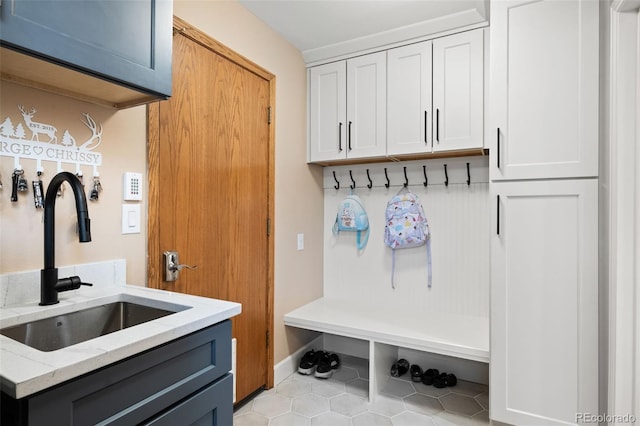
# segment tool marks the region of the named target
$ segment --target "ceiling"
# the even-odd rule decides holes
[[[486,22],[488,14],[488,0],[239,0],[246,8],[272,28],[302,52],[307,62],[311,62],[378,47],[453,29]]]

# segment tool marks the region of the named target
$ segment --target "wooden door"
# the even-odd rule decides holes
[[[234,301],[242,303],[242,313],[232,319],[234,336],[237,340],[237,402],[263,386],[271,387],[273,358],[269,338],[272,327],[272,242],[267,233],[272,210],[273,167],[272,132],[269,121],[273,76],[180,21],[173,42],[173,97],[149,107],[149,286],[179,292]],[[168,250],[178,250],[180,263],[199,266],[197,269],[183,269],[175,282],[164,282],[162,253]]]
[[[388,119],[387,126],[387,155],[396,155],[432,152],[432,41],[419,43],[392,49],[387,52],[388,71],[387,76],[387,86],[388,94],[387,115]]]
[[[440,38],[433,41],[433,90],[434,132],[433,151],[457,150],[483,147],[483,82],[483,29],[474,30]]]
[[[491,246],[491,391],[490,396],[491,418],[500,422],[517,425],[564,425],[582,423],[576,416],[580,413],[598,413],[598,183],[597,179],[502,182],[492,184],[493,216]],[[549,377],[560,378],[550,387]]]
[[[498,155],[492,155],[490,171],[492,180],[529,179],[598,176],[599,68],[599,1],[518,1],[492,1],[490,31],[492,128],[489,148]]]
[[[346,61],[339,61],[310,68],[308,72],[309,80],[309,162],[345,159],[347,150],[346,133]]]

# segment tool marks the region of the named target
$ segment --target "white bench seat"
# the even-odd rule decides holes
[[[489,362],[489,318],[458,315],[447,315],[424,312],[392,310],[384,306],[368,306],[364,303],[336,299],[320,298],[285,315],[284,319],[285,325],[379,343],[487,363]]]

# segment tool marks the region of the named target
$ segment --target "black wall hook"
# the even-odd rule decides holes
[[[407,188],[409,184],[409,182],[407,176],[407,172],[406,167],[407,166],[403,167],[405,180],[404,187]]]
[[[448,186],[449,182],[447,168],[447,164],[444,164],[445,180],[445,186]]]
[[[423,183],[423,184],[426,188],[428,185],[428,180],[427,176],[426,167],[427,166],[423,165],[423,174],[425,179]]]
[[[369,170],[370,169],[366,169],[367,179],[368,177],[369,183],[368,185],[367,183],[367,187],[370,189],[372,188],[373,184],[373,183],[370,177]]]
[[[385,187],[388,188],[390,187],[390,183],[387,172],[387,168],[384,168],[385,177],[387,182],[385,183]]]
[[[353,178],[352,171],[350,170],[349,169],[349,173],[352,183],[350,186],[350,187],[352,190],[355,189],[356,185],[356,183],[354,179]]]
[[[333,171],[333,176],[336,183],[336,185],[334,185],[334,187],[337,191],[340,187],[340,184],[337,178],[336,177],[336,173],[337,172]]]
[[[467,180],[467,185],[469,186],[471,182],[470,173],[470,164],[468,161],[466,164],[467,169],[467,173],[468,177]]]

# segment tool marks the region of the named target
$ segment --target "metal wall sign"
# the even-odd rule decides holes
[[[42,171],[42,161],[56,162],[58,171],[62,171],[62,164],[68,164],[75,165],[77,171],[81,165],[94,166],[94,176],[97,176],[97,167],[102,165],[102,154],[94,150],[102,143],[102,124],[98,124],[88,113],[82,113],[84,119],[82,123],[90,130],[90,135],[84,139],[74,137],[67,128],[61,135],[56,127],[51,124],[36,121],[37,108],[32,107],[28,109],[18,104],[18,109],[22,116],[22,121],[14,123],[10,117],[6,117],[0,124],[0,155],[14,158],[15,169],[21,169],[20,158],[37,160],[37,171]]]

